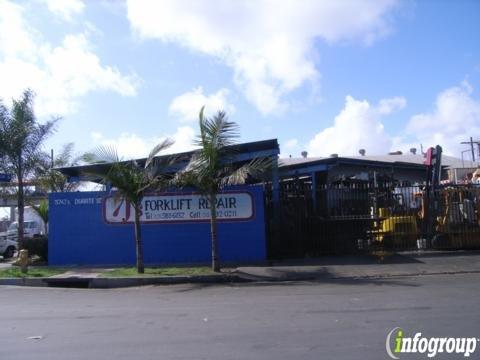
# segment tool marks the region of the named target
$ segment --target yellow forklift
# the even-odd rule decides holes
[[[432,240],[432,247],[439,249],[469,249],[480,248],[480,221],[479,217],[480,211],[480,188],[448,188],[439,191],[440,202],[442,206],[440,214],[436,217],[435,235]]]
[[[370,232],[376,244],[388,249],[410,249],[416,247],[419,234],[416,215],[402,209],[404,211],[400,211],[394,206],[390,207],[382,207],[378,209],[378,214],[377,221],[375,224],[375,229]],[[401,196],[396,196],[397,202]]]
[[[428,245],[426,239],[433,233],[432,224],[434,224],[434,212],[435,203],[433,200],[441,178],[441,160],[442,148],[439,146],[427,150],[425,162],[426,168],[426,186],[421,190],[418,186],[415,192],[412,187],[412,191],[406,194],[392,192],[389,201],[384,201],[385,206],[377,207],[374,204],[374,214],[377,218],[374,230],[370,232],[375,243],[385,249],[403,249],[426,248]],[[411,208],[410,204],[416,205]]]

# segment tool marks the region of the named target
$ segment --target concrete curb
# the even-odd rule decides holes
[[[19,286],[44,287],[49,285],[44,281],[49,278],[1,278],[0,281],[0,285]]]
[[[89,288],[97,288],[101,289],[112,288],[131,287],[149,285],[162,285],[185,284],[189,283],[196,284],[210,284],[236,282],[243,282],[248,281],[234,275],[226,274],[218,275],[203,275],[181,276],[139,277],[79,277],[75,276],[67,277],[17,278],[0,278],[0,285],[21,286],[44,287]]]
[[[235,276],[224,274],[218,275],[206,275],[184,276],[172,276],[150,277],[123,277],[99,278],[99,277],[90,279],[90,288],[113,288],[128,287],[148,285],[163,285],[186,284],[190,283],[195,284],[211,284],[237,282],[242,281]]]
[[[386,279],[408,277],[444,275],[480,274],[480,270],[474,270],[472,271],[453,271],[431,272],[418,272],[398,273],[367,275],[333,275],[331,274],[318,276],[312,275],[296,275],[278,278],[265,276],[256,276],[249,274],[245,274],[245,276],[240,276],[243,282],[253,282],[251,283],[260,282],[270,283],[279,282],[288,282],[303,281],[318,282],[332,280],[365,280],[369,279],[373,280],[378,279]]]
[[[88,277],[40,278],[4,278],[0,279],[0,285],[39,287],[91,288],[104,289],[131,287],[150,285],[200,284],[244,283],[275,283],[303,281],[319,282],[333,280],[369,280],[421,276],[436,275],[479,274],[480,271],[446,271],[444,272],[400,273],[394,274],[372,275],[360,275],[356,276],[348,275],[339,275],[315,276],[309,275],[303,276],[300,274],[293,276],[281,278],[249,275],[250,274],[231,274],[209,275],[183,276],[141,277],[112,277],[108,278]]]

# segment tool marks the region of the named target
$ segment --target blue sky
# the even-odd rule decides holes
[[[364,1],[294,1],[134,0],[130,1],[58,0],[0,0],[0,96],[6,104],[28,86],[37,92],[36,111],[41,122],[53,115],[63,116],[57,131],[45,147],[57,149],[65,143],[74,142],[79,153],[103,144],[115,145],[126,158],[144,156],[162,137],[171,136],[177,141],[172,151],[188,150],[197,131],[196,114],[203,103],[210,115],[222,107],[241,127],[241,142],[278,138],[283,156],[299,157],[302,150],[307,150],[311,156],[354,155],[363,147],[371,155],[441,144],[447,153],[457,156],[467,147],[459,144],[472,136],[480,141],[480,2],[472,0],[404,1],[386,0]]]

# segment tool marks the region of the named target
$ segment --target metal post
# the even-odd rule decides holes
[[[312,196],[312,200],[314,213],[316,216],[317,212],[317,187],[316,172],[312,172],[311,174],[312,180],[312,186],[311,190]]]
[[[278,156],[276,155],[271,159],[273,160],[272,167],[272,197],[274,208],[274,215],[277,221],[278,220],[279,200],[279,182],[278,161]]]
[[[470,137],[470,141],[468,142],[461,142],[461,144],[468,144],[470,145],[470,149],[472,156],[472,162],[475,162],[475,157],[474,144],[475,142],[473,141],[473,137]]]
[[[280,216],[280,187],[279,182],[278,159],[278,155],[272,156],[272,191],[273,213],[273,220],[272,222],[273,228],[271,233],[273,242],[275,244],[274,248],[278,246],[279,240]]]
[[[473,139],[471,136],[470,139],[471,150],[472,156],[472,161],[475,162],[475,153],[473,143],[474,145],[473,140]]]

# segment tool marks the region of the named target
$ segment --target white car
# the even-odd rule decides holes
[[[24,238],[31,238],[43,235],[44,231],[42,226],[39,222],[35,221],[24,221]],[[7,238],[11,240],[18,240],[18,222],[15,221],[11,223],[7,230]]]
[[[18,249],[18,245],[17,241],[13,239],[9,239],[6,232],[2,232],[4,233],[0,233],[0,255],[3,255],[4,260],[5,259],[13,257],[16,250],[17,251]]]

